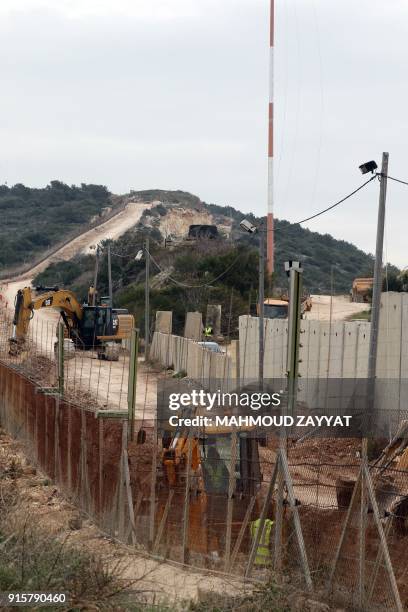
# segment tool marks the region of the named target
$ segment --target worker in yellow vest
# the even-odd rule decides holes
[[[207,493],[218,495],[226,494],[228,490],[229,477],[229,473],[224,460],[222,460],[216,447],[210,446],[207,456],[202,465],[202,467],[205,483],[205,488]]]
[[[270,539],[273,523],[272,519],[265,519],[264,524],[263,532],[261,535],[257,549],[254,563],[257,567],[270,565],[271,561],[270,544]],[[251,522],[250,529],[252,541],[254,541],[256,537],[261,521],[261,519],[259,518]]]
[[[207,339],[211,337],[213,332],[212,327],[208,325],[206,326],[205,327],[203,333],[205,338]]]

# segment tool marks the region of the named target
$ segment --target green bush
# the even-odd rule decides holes
[[[46,247],[52,247],[79,230],[95,216],[99,215],[104,207],[111,205],[110,194],[104,186],[94,185],[69,186],[59,181],[52,181],[47,187],[40,189],[29,188],[21,184],[17,184],[10,188],[5,185],[0,186],[0,213],[2,217],[2,223],[0,229],[0,263],[3,267],[26,263],[41,255]]]

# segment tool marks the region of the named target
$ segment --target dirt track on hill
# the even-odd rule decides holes
[[[105,222],[92,229],[88,230],[63,246],[29,270],[15,277],[3,280],[1,284],[13,284],[13,282],[18,282],[24,279],[28,281],[41,272],[51,263],[61,261],[67,261],[79,253],[89,252],[90,247],[97,244],[102,240],[107,239],[111,239],[115,240],[138,222],[144,210],[151,208],[152,203],[138,202],[129,202],[126,206],[115,215],[111,217]]]
[[[99,361],[94,353],[77,351],[77,357],[66,362],[66,379],[69,388],[92,394],[102,406],[119,409],[127,409],[128,357],[122,354],[118,362]],[[31,284],[33,277],[47,267],[51,262],[68,260],[77,254],[88,251],[91,246],[107,238],[116,239],[138,222],[143,212],[152,206],[152,203],[136,202],[129,202],[123,210],[96,228],[85,232],[29,271],[9,281],[2,281],[1,288],[2,301],[11,316],[14,309],[14,300],[18,290]],[[61,316],[56,310],[48,308],[36,311],[30,326],[29,334],[36,353],[53,360],[56,324]],[[141,367],[139,371],[136,401],[136,418],[151,419],[155,408],[156,384],[156,374],[148,372],[147,368]]]
[[[352,315],[356,315],[369,309],[369,304],[365,303],[361,303],[351,302],[349,296],[345,295],[338,295],[333,296],[332,307],[332,321],[340,321],[345,320]],[[311,311],[307,312],[305,316],[305,320],[314,320],[329,321],[331,308],[330,304],[331,300],[331,295],[312,295],[312,307]]]

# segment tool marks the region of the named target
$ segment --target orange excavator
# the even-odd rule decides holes
[[[189,441],[187,430],[179,430],[173,435],[164,434],[162,441],[163,448],[159,473],[159,486],[158,490],[159,508],[158,517],[159,521],[169,514],[169,499],[171,503],[173,520],[169,525],[167,531],[167,545],[180,540],[181,509],[184,505],[187,477],[189,481],[189,495],[188,544],[189,550],[213,556],[223,547],[219,545],[225,537],[226,523],[226,511],[229,489],[233,485],[232,531],[237,535],[252,497],[259,489],[262,480],[258,450],[258,440],[251,437],[249,428],[238,428],[233,434],[231,428],[207,427]],[[256,503],[253,508],[253,515],[258,517],[259,509]],[[233,443],[233,435],[237,436]]]

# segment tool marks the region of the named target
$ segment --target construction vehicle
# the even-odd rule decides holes
[[[373,277],[369,278],[358,278],[354,279],[352,286],[351,295],[351,301],[361,303],[366,302],[370,302],[372,293],[373,285]]]
[[[194,224],[189,226],[188,237],[187,235],[187,240],[210,239],[216,239],[220,237],[219,234],[218,229],[216,225],[200,224]]]
[[[221,548],[220,544],[225,536],[226,514],[231,468],[234,472],[233,508],[231,516],[232,532],[235,539],[243,522],[252,498],[259,491],[262,480],[258,450],[259,441],[253,437],[249,427],[235,429],[237,443],[233,444],[232,428],[209,426],[196,433],[196,437],[189,438],[189,431],[185,428],[181,428],[175,432],[165,432],[162,438],[162,453],[159,467],[158,490],[158,522],[165,520],[169,512],[169,499],[171,504],[171,515],[173,519],[166,529],[166,537],[168,546],[179,541],[181,512],[184,502],[187,477],[190,483],[190,498],[188,524],[188,542],[189,550],[207,555],[212,559]],[[250,520],[259,516],[258,500],[252,507]],[[214,482],[214,469],[216,473],[217,482]]]
[[[264,302],[264,317],[271,319],[287,319],[289,311],[289,301],[287,300],[271,298],[267,298]],[[257,309],[257,313],[259,316],[259,305]]]
[[[134,326],[134,317],[123,310],[118,311],[106,305],[95,305],[81,304],[73,292],[55,287],[37,287],[36,291],[41,293],[33,298],[31,287],[25,287],[16,293],[13,323],[13,334],[9,341],[9,352],[13,355],[19,354],[24,348],[31,320],[35,311],[44,308],[52,308],[60,312],[65,328],[65,339],[64,345],[67,353],[70,344],[75,348],[83,350],[96,350],[99,359],[117,360],[119,355],[119,345],[123,339],[130,337],[131,330]]]
[[[289,312],[289,298],[283,298],[279,299],[275,298],[267,298],[264,302],[264,317],[271,319],[287,319]],[[312,301],[310,296],[303,296],[301,303],[301,311],[302,315],[311,310],[312,306]],[[259,305],[257,305],[257,313],[259,316]]]
[[[403,536],[408,535],[408,498],[405,487],[401,488],[401,474],[408,474],[408,420],[402,420],[399,425],[398,429],[388,444],[384,448],[379,456],[370,466],[377,468],[373,475],[378,502],[381,509],[391,514],[397,533]]]
[[[404,536],[408,535],[408,497],[402,476],[408,473],[408,420],[402,420],[394,436],[384,447],[376,458],[370,462],[369,467],[371,472],[378,505],[382,515],[392,517],[397,533]],[[347,508],[350,504],[356,480],[351,478],[338,478],[336,482],[336,494],[339,508]],[[368,440],[372,443],[381,440]]]

